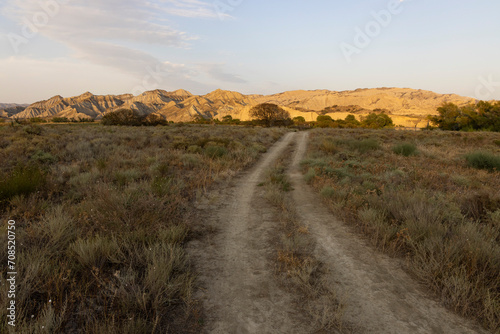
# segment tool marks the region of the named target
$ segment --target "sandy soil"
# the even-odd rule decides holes
[[[402,269],[402,263],[377,252],[330,213],[320,199],[304,181],[298,167],[307,147],[307,133],[289,133],[271,148],[252,169],[244,173],[232,181],[231,185],[209,195],[197,204],[200,214],[200,224],[215,231],[188,244],[188,251],[199,274],[195,298],[201,302],[204,310],[204,332],[212,333],[311,333],[310,324],[293,303],[294,297],[280,288],[274,274],[272,235],[276,223],[274,210],[263,198],[263,189],[257,186],[263,180],[263,173],[280,155],[291,142],[298,141],[289,174],[294,187],[292,194],[299,216],[316,241],[315,256],[330,269],[327,278],[344,297],[345,311],[345,321],[354,327],[354,333],[486,333],[474,325],[448,311],[430,297],[422,286],[412,280]]]

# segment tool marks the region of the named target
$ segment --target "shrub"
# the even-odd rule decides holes
[[[54,117],[53,119],[52,117],[52,122],[57,123],[68,123],[71,121],[66,117]]]
[[[204,151],[206,155],[213,159],[216,158],[220,158],[227,154],[229,152],[228,151],[225,147],[217,145],[207,145],[207,146]]]
[[[293,118],[293,122],[296,124],[302,124],[306,123],[306,121],[304,117],[302,116],[298,116]]]
[[[0,201],[9,200],[13,197],[19,195],[27,195],[35,191],[46,182],[46,177],[42,170],[37,165],[31,165],[27,166],[19,166],[14,169],[11,174],[4,178],[0,182]]]
[[[361,153],[366,153],[373,150],[377,150],[381,148],[377,140],[369,138],[370,139],[348,141],[347,143],[350,148],[358,150]]]
[[[58,160],[56,156],[55,158],[52,154],[39,150],[38,150],[31,156],[31,160],[42,164],[52,164],[57,162]]]
[[[29,126],[24,128],[24,130],[27,134],[34,135],[41,135],[42,133],[43,132],[41,127],[37,125],[31,125]]]
[[[491,171],[500,171],[500,157],[487,152],[474,152],[469,154],[465,156],[468,166],[477,169],[483,169]]]
[[[334,197],[336,193],[335,189],[330,186],[324,186],[321,190],[321,195],[326,198],[330,198]]]
[[[400,143],[402,144],[395,145],[392,149],[395,154],[402,155],[406,157],[413,155],[415,155],[417,151],[417,148],[415,144],[411,143]]]
[[[335,153],[337,152],[337,148],[333,140],[327,138],[323,140],[320,147],[321,150],[327,153]]]
[[[164,119],[158,115],[154,114],[151,114],[147,116],[142,120],[142,124],[146,126],[156,126],[160,125],[164,126],[169,124],[168,123],[166,119]]]

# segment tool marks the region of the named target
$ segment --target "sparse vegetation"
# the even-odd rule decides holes
[[[500,283],[498,276],[500,269],[500,226],[498,220],[500,209],[500,194],[499,147],[494,143],[499,139],[496,133],[413,132],[354,130],[316,129],[312,132],[308,158],[302,163],[306,181],[317,190],[335,215],[352,224],[371,239],[376,246],[391,254],[406,257],[409,270],[421,281],[434,290],[444,304],[461,315],[478,319],[485,327],[494,332],[500,330]],[[368,139],[379,144],[368,145],[360,144]],[[414,156],[418,145],[419,154]]]
[[[41,125],[42,134],[34,136],[26,133],[22,126],[0,127],[1,137],[5,144],[0,145],[0,213],[4,230],[9,219],[16,220],[18,286],[16,332],[29,333],[47,332],[54,333],[158,333],[187,331],[199,332],[201,321],[199,307],[192,298],[194,277],[184,251],[185,241],[196,236],[190,233],[190,222],[186,217],[192,200],[205,189],[250,164],[283,134],[283,130],[227,127],[180,126],[138,128],[130,127],[100,127],[85,125]],[[5,293],[0,295],[0,318],[5,320],[8,300]],[[0,262],[7,264],[7,252],[2,252]],[[6,249],[6,238],[0,238],[0,248]],[[3,280],[7,271],[2,270]]]

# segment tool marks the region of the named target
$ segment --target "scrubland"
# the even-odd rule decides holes
[[[140,128],[112,127],[90,124],[74,125],[21,125],[0,127],[0,212],[4,236],[0,240],[2,269],[7,262],[6,233],[7,219],[16,220],[17,309],[16,332],[31,333],[45,332],[124,333],[197,332],[201,323],[200,310],[192,299],[194,273],[185,254],[184,245],[191,236],[188,214],[191,202],[217,181],[233,176],[236,172],[253,162],[283,134],[284,130],[216,126],[179,126]],[[0,296],[0,318],[6,323],[7,297],[4,292]],[[5,290],[5,278],[1,287]]]
[[[389,130],[314,129],[311,133],[307,159],[302,162],[304,177],[320,194],[334,215],[351,224],[378,248],[392,255],[405,259],[407,270],[417,279],[431,289],[446,306],[464,316],[477,319],[484,327],[494,332],[500,329],[500,136],[495,133],[460,133],[433,131],[408,132]]]

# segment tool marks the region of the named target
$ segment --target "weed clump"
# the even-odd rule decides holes
[[[402,143],[395,145],[392,149],[392,151],[396,154],[408,157],[412,155],[416,155],[417,151],[417,148],[415,144],[411,143]]]
[[[225,147],[217,145],[207,145],[204,151],[207,156],[213,159],[214,158],[221,158],[227,154],[228,154],[228,150]]]
[[[46,181],[46,176],[39,166],[35,165],[26,165],[28,166],[19,165],[8,175],[0,180],[0,201],[9,200],[15,196],[20,195],[28,195],[34,192],[42,186]]]
[[[465,158],[469,167],[478,169],[482,169],[492,171],[500,171],[500,157],[487,152],[474,152],[466,155]]]

